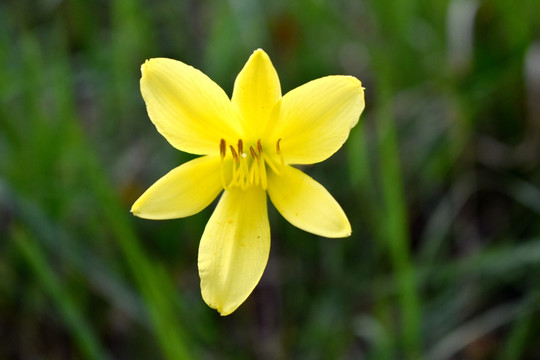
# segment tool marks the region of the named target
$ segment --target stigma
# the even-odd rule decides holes
[[[233,187],[238,187],[244,190],[249,187],[254,186],[259,186],[266,190],[268,186],[267,179],[267,170],[280,174],[284,166],[284,162],[280,147],[281,138],[276,142],[275,151],[264,152],[260,138],[254,144],[244,144],[244,140],[240,139],[234,144],[227,144],[226,140],[222,138],[219,144],[219,151],[221,159],[221,181],[225,190],[229,189]]]

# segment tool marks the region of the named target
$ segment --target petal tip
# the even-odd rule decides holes
[[[211,309],[215,309],[222,317],[227,316],[233,313],[241,304],[239,304],[235,306],[230,306],[226,308],[225,308],[224,304],[218,304],[214,302],[209,300],[205,295],[207,294],[203,291],[202,295],[205,302]]]
[[[171,59],[165,58],[149,58],[151,59],[146,59],[144,63],[141,66],[141,70],[142,76],[148,74],[157,68],[161,65],[165,65],[170,64]]]
[[[143,211],[141,211],[141,198],[140,198],[136,200],[131,207],[130,212],[132,215],[141,218],[145,218],[144,214],[143,216]],[[142,198],[142,195],[141,196]]]
[[[135,206],[135,204],[131,207],[130,212],[131,214],[135,216],[139,217],[140,213],[138,207]]]
[[[235,311],[234,310],[230,311],[232,310],[225,311],[221,309],[217,309],[217,310],[222,317],[230,315],[230,314]]]
[[[350,80],[351,84],[354,84],[354,86],[359,88],[362,92],[364,89],[363,85],[362,87],[362,83],[358,78],[349,75],[345,77],[348,78]]]
[[[352,235],[352,231],[350,225],[339,232],[336,232],[330,237],[335,238],[346,238],[351,236]]]
[[[255,54],[260,55],[267,55],[265,51],[261,48],[256,49],[253,53],[255,56]]]
[[[342,238],[350,237],[352,234],[352,229],[349,221],[346,218],[347,224],[345,230],[343,232]]]
[[[252,53],[250,61],[251,60],[269,60],[269,56],[268,55],[263,49],[259,48]],[[249,63],[249,60],[248,61]]]
[[[142,64],[140,68],[142,76],[143,75],[144,75],[146,71],[148,66],[151,59],[146,59],[144,63]]]

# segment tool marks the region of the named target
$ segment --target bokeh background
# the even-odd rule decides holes
[[[540,2],[536,0],[333,0],[267,1],[33,0],[1,0],[0,11],[0,359],[424,359],[540,359]],[[231,316],[221,317],[201,300],[197,270],[197,249],[201,234],[214,206],[191,218],[165,221],[135,219],[129,212],[131,204],[151,183],[191,157],[175,150],[158,134],[147,116],[138,85],[141,64],[150,57],[172,57],[201,69],[231,94],[234,78],[255,48],[267,50],[281,78],[284,93],[312,79],[331,74],[357,75],[366,88],[366,109],[345,146],[327,162],[302,169],[324,185],[342,205],[354,227],[351,238],[325,239],[301,231],[286,222],[270,204],[272,247],[266,273],[250,298]]]

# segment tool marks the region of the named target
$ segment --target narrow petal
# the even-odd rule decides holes
[[[216,156],[204,156],[190,161],[174,169],[161,178],[145,191],[133,205],[131,211],[136,216],[149,219],[168,219],[186,217],[195,214],[202,210],[214,200],[222,189],[222,183],[219,175],[220,169],[220,159]]]
[[[228,315],[244,302],[261,278],[268,259],[270,246],[270,232],[267,213],[266,198],[265,192],[260,187],[251,187],[243,191],[237,188],[225,191],[207,225],[204,232],[200,243],[198,264],[201,281],[201,289],[203,298],[209,306],[218,310],[221,315]]]
[[[237,113],[226,94],[220,87],[204,74],[198,70],[179,61],[163,58],[148,59],[142,66],[141,92],[145,101],[149,116],[159,132],[176,148],[186,152],[202,155],[219,153],[219,143],[221,138],[238,140],[241,127]]]
[[[268,193],[273,204],[286,220],[295,226],[303,230],[322,236],[331,238],[344,237],[350,236],[351,232],[350,224],[345,214],[340,206],[337,202],[323,186],[301,171],[290,166],[285,166],[281,174],[277,175],[273,172],[268,172]]]
[[[237,77],[235,83],[232,99],[232,103],[236,105],[241,116],[245,132],[249,136],[253,137],[254,140],[260,138],[266,126],[272,108],[281,96],[281,91],[279,79],[277,73],[268,56],[262,49],[257,49],[251,56]]]
[[[351,128],[355,126],[364,108],[364,92],[360,81],[350,76],[328,76],[307,83],[285,94],[275,109],[276,114],[272,114],[277,120],[273,134],[273,138],[277,139],[281,138],[280,146],[286,162],[290,164],[311,164],[325,160],[337,151],[347,139]]]

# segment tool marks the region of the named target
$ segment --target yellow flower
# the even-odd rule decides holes
[[[327,159],[342,146],[364,108],[364,95],[360,80],[350,76],[328,76],[307,83],[282,96],[278,75],[266,53],[259,49],[254,52],[236,79],[231,100],[217,84],[200,71],[179,61],[163,58],[149,59],[142,66],[141,90],[151,121],[172,146],[182,151],[202,156],[175,168],[152,185],[134,204],[131,210],[136,216],[149,219],[170,219],[190,216],[204,209],[224,190],[217,206],[206,226],[200,243],[198,263],[202,295],[206,303],[224,315],[228,315],[244,302],[261,278],[268,259],[270,246],[270,231],[267,211],[266,194],[283,217],[300,229],[325,237],[347,237],[351,232],[349,221],[340,206],[322,185],[291,165],[313,164]]]

